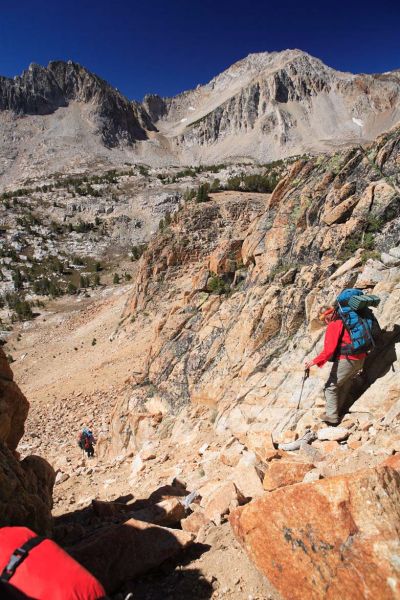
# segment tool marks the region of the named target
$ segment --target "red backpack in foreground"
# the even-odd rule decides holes
[[[14,588],[26,595],[29,599],[40,600],[99,600],[107,596],[101,584],[84,568],[64,551],[54,542],[46,538],[41,538],[37,536],[29,529],[25,527],[2,527],[0,531],[0,580],[6,588],[9,584]]]

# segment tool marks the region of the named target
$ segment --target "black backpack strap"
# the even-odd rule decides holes
[[[0,576],[0,579],[4,581],[9,581],[14,574],[16,570],[19,566],[25,559],[28,555],[30,551],[42,542],[45,538],[38,536],[31,538],[21,546],[14,551],[9,560],[6,566]]]

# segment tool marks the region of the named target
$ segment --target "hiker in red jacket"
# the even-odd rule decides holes
[[[320,416],[321,420],[328,424],[337,425],[340,421],[340,414],[345,402],[354,375],[362,369],[367,352],[364,352],[359,354],[349,355],[340,354],[341,346],[351,344],[351,338],[349,333],[334,308],[330,308],[322,313],[318,318],[327,325],[324,341],[324,347],[321,353],[312,360],[305,363],[305,370],[314,365],[321,367],[328,361],[332,361],[333,363],[330,374],[325,386],[324,390],[326,402],[326,412]]]

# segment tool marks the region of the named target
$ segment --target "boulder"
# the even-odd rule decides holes
[[[93,499],[91,504],[93,512],[97,516],[101,518],[113,517],[114,516],[133,511],[132,506],[123,503],[117,502],[100,501],[100,500]]]
[[[385,271],[386,267],[380,262],[376,260],[370,259],[366,263],[363,270],[359,275],[354,285],[355,287],[359,287],[361,288],[375,285],[385,279]]]
[[[182,503],[176,498],[171,498],[134,512],[130,515],[135,519],[165,526],[172,526],[178,524],[185,515],[185,509]]]
[[[396,257],[391,254],[388,254],[384,252],[382,252],[380,258],[383,264],[387,266],[398,266],[400,263],[400,257]]]
[[[28,414],[29,404],[27,400],[19,388],[13,380],[13,375],[3,350],[0,347],[0,441],[3,441],[11,450],[15,450],[24,432],[24,424]]]
[[[349,216],[349,214],[359,201],[359,199],[355,194],[342,202],[336,206],[325,211],[324,215],[322,217],[323,222],[329,226],[335,223],[339,222],[343,222],[343,220]]]
[[[325,427],[320,429],[317,433],[318,437],[318,440],[323,441],[342,441],[348,438],[350,434],[349,430],[343,427]]]
[[[280,452],[275,448],[272,437],[272,433],[268,431],[255,432],[249,431],[243,439],[243,443],[245,443],[249,450],[253,451],[257,455],[258,459],[264,462],[268,462],[274,458],[280,458]]]
[[[136,520],[131,519],[121,525],[111,527],[96,537],[70,549],[69,553],[101,582],[108,593],[114,592],[125,582],[145,573],[175,555],[193,542],[194,535],[184,531],[170,529]]]
[[[170,485],[166,485],[162,486],[153,492],[149,497],[149,501],[156,503],[170,498],[187,496],[189,494],[184,483],[176,479],[174,479]]]
[[[264,493],[263,487],[258,470],[254,465],[238,464],[236,468],[233,471],[230,477],[238,489],[245,498],[256,498]]]
[[[237,488],[233,482],[225,482],[216,489],[207,499],[204,505],[204,514],[207,519],[212,521],[217,524],[221,523],[222,518],[228,514],[232,510],[245,502],[245,498]]]
[[[7,447],[0,441],[0,526],[27,526],[39,534],[50,535],[53,527],[53,522],[51,514],[52,502],[52,490],[55,479],[55,473],[51,466],[42,459],[35,456],[28,457],[19,463]]]
[[[235,534],[259,569],[275,587],[284,600],[323,600],[374,598],[382,600],[393,600],[399,597],[400,563],[398,559],[400,552],[400,473],[389,467],[380,467],[327,479],[278,489],[234,511],[229,518]]]
[[[210,519],[209,521],[202,510],[197,510],[181,521],[182,530],[196,534],[198,533],[200,529],[210,523]]]
[[[311,471],[314,467],[313,463],[293,462],[287,462],[281,460],[277,461],[270,463],[264,477],[263,486],[266,491],[271,491],[281,487],[289,486],[302,481],[307,472]]]
[[[233,467],[237,465],[241,457],[244,447],[239,441],[235,440],[233,442],[226,445],[221,451],[219,458],[222,463],[228,466]]]

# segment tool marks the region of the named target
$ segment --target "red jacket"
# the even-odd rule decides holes
[[[37,546],[31,550],[26,558],[16,569],[9,583],[28,597],[38,600],[97,600],[105,598],[105,591],[97,579],[65,552],[55,543],[49,539],[46,539]],[[15,550],[36,535],[26,527],[2,527],[0,531],[0,573],[1,573]]]
[[[324,341],[324,350],[315,358],[314,358],[311,364],[321,367],[333,356],[338,346],[340,338],[344,344],[351,344],[351,339],[350,334],[344,326],[342,320],[338,319],[329,323],[326,330]],[[354,360],[365,358],[367,355],[365,352],[357,355],[337,355],[339,360],[345,359]],[[342,339],[341,335],[344,328]]]

